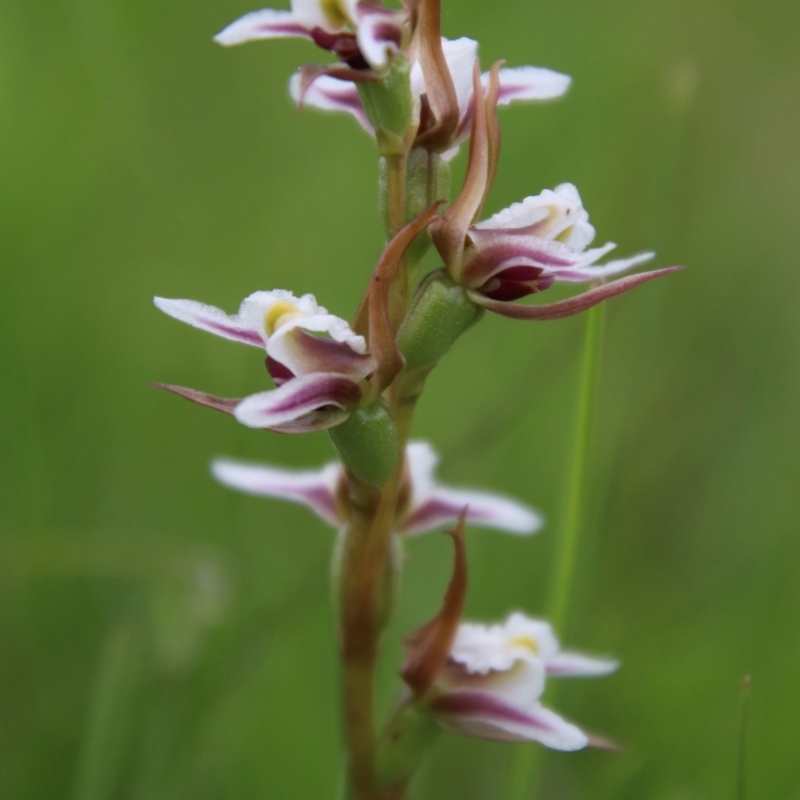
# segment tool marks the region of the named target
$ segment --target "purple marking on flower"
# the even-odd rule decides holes
[[[493,277],[478,289],[480,293],[495,300],[512,301],[549,289],[555,281],[556,276],[551,274],[544,274],[544,269],[537,267],[519,266],[504,270]]]
[[[319,408],[326,405],[335,405],[342,407],[356,404],[361,399],[361,389],[349,378],[333,375],[324,379],[306,383],[285,396],[275,403],[264,409],[263,414],[270,415],[279,414],[308,407]],[[283,385],[288,388],[287,384]]]
[[[310,33],[310,37],[315,44],[322,49],[332,52],[342,61],[355,70],[367,70],[371,67],[364,57],[359,47],[355,35],[348,33],[331,33],[316,26]]]
[[[211,331],[216,332],[224,336],[235,338],[241,342],[261,347],[264,347],[264,340],[258,332],[238,327],[229,326],[210,319],[205,319],[201,321]]]
[[[638,285],[654,279],[683,269],[683,266],[676,266],[628,276],[594,288],[575,296],[554,303],[538,305],[526,305],[494,300],[474,291],[469,291],[468,294],[473,301],[489,310],[510,318],[541,321],[561,319],[580,313],[607,299],[622,293]]]
[[[284,365],[268,356],[265,362],[267,370],[275,383],[278,386],[295,377],[294,373]]]
[[[481,717],[526,725],[540,730],[554,732],[555,728],[546,724],[541,720],[522,711],[507,705],[493,696],[485,693],[471,692],[459,692],[443,695],[435,700],[430,706],[435,713],[458,716]]]
[[[254,26],[252,30],[255,33],[272,34],[280,36],[293,37],[312,38],[311,34],[306,27],[297,23],[265,23],[263,24]]]
[[[386,42],[391,42],[400,47],[402,42],[402,33],[398,27],[389,23],[385,22],[377,25],[373,28],[373,35],[376,40]]]

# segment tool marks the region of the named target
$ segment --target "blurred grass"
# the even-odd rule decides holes
[[[314,292],[333,312],[349,316],[381,244],[375,201],[375,153],[351,120],[294,112],[286,98],[286,78],[299,62],[316,58],[312,48],[290,41],[223,51],[209,37],[248,7],[247,2],[174,0],[0,0],[0,603],[0,796],[11,798],[327,798],[333,795],[340,757],[336,662],[326,580],[330,533],[301,509],[235,495],[211,483],[206,464],[216,453],[310,466],[331,456],[325,437],[268,437],[149,389],[149,380],[167,380],[234,396],[268,386],[258,355],[173,323],[150,306],[152,294],[200,299],[233,310],[247,292],[277,286]],[[558,702],[565,713],[625,744],[625,754],[549,755],[542,796],[575,800],[702,800],[736,796],[738,691],[743,674],[753,674],[747,761],[751,797],[800,799],[796,746],[800,723],[800,578],[799,273],[800,229],[800,7],[788,0],[560,0],[510,0],[503,4],[445,2],[445,34],[479,37],[485,62],[539,63],[574,75],[574,89],[562,103],[503,111],[504,153],[490,211],[567,179],[579,185],[601,239],[618,241],[623,254],[658,245],[659,264],[688,263],[687,271],[608,305],[590,481],[590,498],[569,644],[621,656],[625,668],[611,679],[565,685]],[[494,318],[470,332],[432,378],[414,429],[444,452],[443,478],[512,492],[544,510],[549,528],[529,542],[480,531],[471,533],[471,616],[490,619],[516,607],[543,611],[578,380],[580,321],[528,326]],[[494,799],[504,788],[511,755],[507,747],[446,736],[421,778],[415,798]],[[429,537],[412,542],[403,609],[393,629],[395,636],[431,614],[447,576],[448,542]],[[382,702],[393,694],[398,648],[389,645]]]

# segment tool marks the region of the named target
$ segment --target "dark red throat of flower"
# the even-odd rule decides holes
[[[342,61],[353,69],[363,71],[369,70],[370,66],[360,51],[355,35],[347,33],[332,34],[320,28],[314,28],[311,33],[312,39],[317,46],[325,50],[332,52]]]
[[[551,287],[555,279],[553,275],[544,274],[543,268],[528,266],[519,266],[506,269],[493,276],[478,289],[480,293],[492,299],[502,301],[513,301],[529,295],[543,291]]]
[[[277,387],[288,381],[296,376],[285,366],[279,362],[270,357],[267,357],[265,362],[267,370],[272,378]]]

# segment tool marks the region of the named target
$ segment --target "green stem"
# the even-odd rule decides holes
[[[564,500],[563,523],[557,547],[555,579],[552,585],[548,606],[548,615],[557,632],[563,636],[566,632],[570,597],[584,512],[586,480],[590,446],[592,420],[599,362],[604,312],[604,305],[598,305],[589,310],[588,314],[577,418],[575,427],[569,476]]]
[[[385,168],[384,202],[387,238],[388,242],[407,222],[407,206],[406,157],[404,153],[384,156]],[[409,301],[409,272],[405,257],[397,270],[393,284],[390,290],[389,305],[389,315],[393,330],[398,330],[405,316]]]
[[[580,382],[578,406],[573,438],[568,478],[563,502],[562,523],[556,546],[555,569],[548,602],[548,615],[558,635],[563,636],[567,628],[570,597],[575,571],[584,511],[593,411],[599,361],[604,312],[603,305],[598,305],[589,310],[587,317],[583,359]],[[540,771],[543,749],[537,746],[524,745],[518,747],[514,755],[508,800],[529,800],[536,795],[534,780]]]
[[[749,698],[751,687],[751,679],[749,675],[743,680],[740,704],[737,750],[736,800],[746,800],[747,794],[746,768],[747,764],[747,730]]]

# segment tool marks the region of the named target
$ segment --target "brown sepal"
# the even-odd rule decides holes
[[[415,144],[429,149],[444,150],[451,146],[460,121],[460,112],[454,83],[444,55],[441,41],[440,8],[440,0],[417,0],[409,10],[412,15],[414,28],[412,43],[412,64],[415,57],[419,61],[423,72],[428,102],[435,118],[435,123],[419,136]]]
[[[388,243],[381,256],[354,319],[353,328],[355,332],[368,337],[370,352],[377,364],[375,385],[378,392],[383,391],[403,368],[404,362],[396,344],[396,332],[391,325],[388,308],[390,289],[400,264],[407,250],[421,232],[431,223],[443,201],[439,201],[402,228]]]
[[[480,216],[496,176],[501,142],[501,131],[497,117],[497,105],[499,97],[499,71],[505,62],[501,60],[493,65],[490,73],[488,89],[485,96],[488,154],[488,162],[486,184],[480,208],[474,218]]]
[[[467,563],[465,541],[465,524],[467,508],[460,515],[457,528],[449,533],[455,546],[453,573],[444,598],[441,610],[433,620],[406,637],[407,656],[401,672],[402,678],[417,697],[423,696],[431,687],[448,660],[464,610],[467,587]]]
[[[684,266],[674,266],[657,270],[627,276],[596,287],[580,294],[555,303],[532,305],[491,299],[475,291],[468,291],[469,297],[477,304],[495,313],[514,319],[546,321],[561,319],[580,313],[611,297],[615,296],[650,280],[682,270]]]
[[[458,282],[461,277],[463,254],[467,232],[479,213],[490,188],[492,152],[488,127],[487,109],[482,86],[479,63],[476,59],[473,72],[473,114],[468,167],[462,188],[455,202],[431,227],[431,237],[453,278]],[[499,145],[499,131],[494,144],[495,150]]]
[[[182,397],[194,403],[211,408],[232,415],[236,407],[241,401],[241,399],[233,399],[223,398],[196,390],[190,388],[156,382],[149,384],[153,387],[166,390]]]

